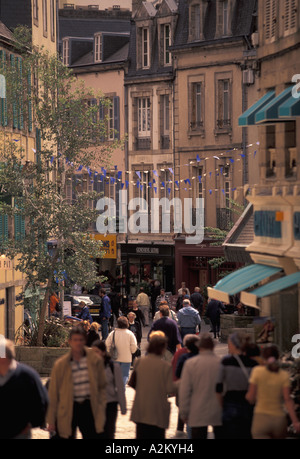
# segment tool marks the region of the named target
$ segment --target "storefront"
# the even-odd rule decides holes
[[[120,275],[123,280],[123,290],[132,296],[137,295],[140,286],[147,286],[149,280],[155,280],[159,281],[161,286],[169,292],[174,292],[174,245],[154,244],[137,244],[126,242],[121,244],[121,256]]]
[[[224,258],[224,248],[221,246],[215,246],[211,240],[205,239],[200,245],[190,245],[185,243],[185,237],[179,237],[175,239],[175,262],[176,270],[175,274],[176,284],[176,289],[180,288],[183,281],[192,293],[195,287],[200,287],[205,292],[207,286],[214,285],[223,275],[236,269],[240,264],[224,261],[219,263],[218,261]],[[211,262],[215,259],[215,263]]]

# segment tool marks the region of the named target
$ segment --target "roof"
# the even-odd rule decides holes
[[[208,2],[204,24],[204,40],[196,41],[198,42],[189,43],[188,39],[189,35],[189,3],[185,0],[179,0],[178,10],[179,12],[179,17],[175,36],[173,49],[192,45],[203,46],[211,42],[222,41],[231,41],[239,37],[249,36],[254,30],[255,24],[255,16],[254,16],[257,6],[257,0],[239,0],[236,4],[231,25],[232,35],[228,37],[217,38],[216,35],[217,11],[216,4],[217,0],[212,0]]]
[[[254,224],[253,205],[249,204],[244,212],[232,229],[228,234],[223,244],[224,249],[227,260],[231,262],[246,263],[252,262],[250,255],[245,249],[253,242],[254,238]]]
[[[9,40],[11,40],[13,39],[13,35],[11,31],[6,27],[4,23],[0,21],[0,36],[5,38]]]
[[[101,61],[101,63],[97,63],[97,65],[106,64],[110,63],[126,61],[128,57],[128,53],[129,45],[127,42],[121,49],[119,49],[113,54],[106,59]],[[71,67],[75,67],[89,65],[95,65],[94,59],[94,55],[93,51],[91,51],[86,54],[74,62],[73,63]]]
[[[65,37],[92,37],[98,32],[106,32],[125,33],[129,33],[130,29],[130,20],[128,19],[104,18],[106,19],[72,18],[66,18],[64,17],[59,19],[59,39],[61,40]]]

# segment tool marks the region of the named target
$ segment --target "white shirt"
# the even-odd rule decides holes
[[[106,340],[106,346],[109,353],[112,345],[113,337],[113,333],[115,333],[115,345],[118,351],[118,355],[117,362],[128,363],[132,361],[132,354],[136,352],[137,348],[137,343],[135,335],[131,331],[127,329],[121,329],[117,328],[112,332],[110,333]]]

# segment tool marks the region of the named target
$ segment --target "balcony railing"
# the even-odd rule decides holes
[[[149,150],[151,147],[151,138],[149,137],[137,137],[136,140],[136,150]]]
[[[227,230],[231,229],[232,225],[232,212],[230,209],[224,208],[219,208],[215,211],[217,211],[217,228],[221,230],[227,231]]]
[[[170,147],[170,136],[168,135],[162,135],[161,138],[161,148],[164,149],[169,149]]]

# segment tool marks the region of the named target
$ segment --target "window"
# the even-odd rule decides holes
[[[169,24],[165,24],[164,27],[164,65],[170,65],[171,63],[171,54],[169,50],[169,48],[171,44],[171,31],[170,26]]]
[[[150,67],[150,57],[149,38],[149,29],[147,28],[143,28],[142,31],[142,66],[143,68],[147,68]]]
[[[218,0],[217,5],[217,18],[216,35],[219,37],[225,36],[229,36],[231,32],[230,29],[230,20],[232,8],[232,0]]]
[[[120,140],[120,100],[119,96],[109,97],[110,101],[109,105],[108,105],[100,100],[99,111],[99,119],[105,123],[105,127],[106,135],[101,138],[101,141],[110,140]]]
[[[217,127],[220,129],[226,129],[231,128],[231,101],[230,80],[228,79],[218,80],[217,99]]]
[[[45,36],[47,35],[48,29],[48,22],[47,5],[47,0],[43,0],[43,31]]]
[[[33,17],[35,22],[38,21],[38,0],[33,0]]]
[[[55,0],[50,0],[50,18],[51,36],[51,40],[54,41],[55,41],[55,32],[56,14],[56,4]]]
[[[63,64],[67,66],[69,65],[69,39],[64,39],[63,42]]]
[[[191,108],[192,106],[191,121],[190,126],[192,130],[196,130],[203,127],[204,123],[203,122],[203,101],[202,96],[203,98],[202,82],[196,82],[192,84],[192,103]]]
[[[265,0],[265,40],[268,41],[274,40],[276,39],[277,27],[277,0]]]
[[[164,95],[161,95],[160,100],[161,124],[160,123],[161,129],[161,148],[164,149],[168,149],[170,146],[170,98],[168,94]]]
[[[296,31],[297,27],[297,1],[295,0],[284,0],[284,9],[283,13],[284,17],[284,34],[287,35],[291,33]]]
[[[101,62],[102,60],[102,34],[100,34],[95,36],[95,62]]]
[[[150,102],[150,98],[148,97],[138,98],[138,133],[139,137],[149,137],[151,132],[151,119]]]
[[[189,21],[190,25],[189,30],[189,41],[200,40],[204,38],[204,29],[203,24],[204,26],[204,20],[208,2],[199,1],[191,5],[189,11]]]
[[[228,0],[224,0],[223,3],[223,35],[226,36],[227,36],[229,31],[228,28],[228,16],[229,18],[228,9]]]

